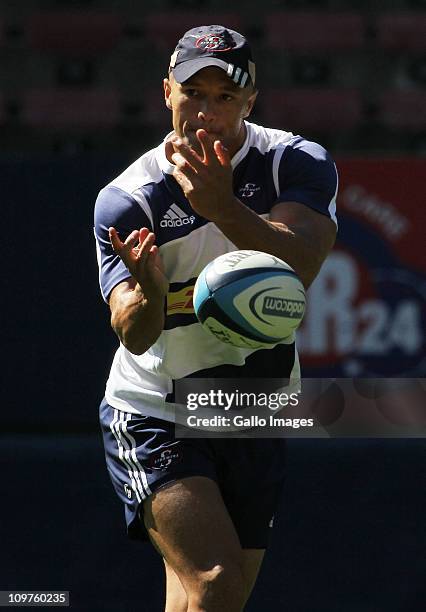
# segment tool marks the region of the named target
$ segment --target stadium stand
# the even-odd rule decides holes
[[[407,61],[406,66],[406,72],[411,81],[416,84],[424,87],[426,84],[426,57],[422,56],[422,57],[411,58]]]
[[[1,124],[5,123],[6,119],[6,118],[5,98],[3,92],[0,92],[0,124]]]
[[[111,128],[117,125],[120,119],[120,99],[118,91],[86,90],[67,89],[53,89],[39,90],[35,89],[25,92],[23,99],[22,122],[33,128],[51,129],[56,130],[63,128],[84,129]]]
[[[166,107],[163,101],[161,90],[158,87],[146,89],[141,103],[143,111],[143,122],[156,128],[164,133],[171,130],[171,112]]]
[[[274,12],[265,17],[265,41],[267,46],[277,49],[284,49],[294,51],[304,51],[325,50],[330,51],[338,49],[353,49],[362,47],[365,40],[365,28],[363,16],[355,13],[336,13],[326,14],[318,12]]]
[[[293,82],[298,85],[308,85],[313,86],[320,85],[324,85],[330,82],[332,69],[331,64],[326,58],[311,57],[298,57],[290,59],[290,70]]]
[[[383,13],[378,16],[376,24],[377,32],[377,42],[380,47],[385,50],[404,51],[414,51],[426,49],[426,13],[421,13],[407,12],[405,13]]]
[[[243,30],[244,22],[240,14],[233,12],[219,12],[211,13],[191,11],[183,11],[166,12],[161,12],[148,14],[144,21],[145,31],[145,35],[152,44],[157,47],[171,53],[174,48],[179,37],[187,30],[200,24],[200,18],[203,23],[223,23],[237,30]]]
[[[31,48],[46,51],[54,51],[59,55],[85,56],[94,55],[114,49],[122,37],[124,21],[122,16],[118,13],[98,13],[67,11],[53,11],[51,12],[36,12],[29,16],[27,24],[27,31],[28,43]]]
[[[426,93],[423,91],[409,90],[386,90],[380,97],[381,119],[385,127],[392,129],[401,129],[417,131],[426,129]]]
[[[389,149],[397,143],[404,150],[413,131],[423,129],[423,90],[426,79],[425,38],[426,18],[426,0],[372,0],[361,7],[355,0],[290,0],[265,3],[247,0],[243,10],[222,0],[154,0],[147,9],[131,0],[30,0],[20,5],[14,0],[4,0],[0,12],[0,89],[3,93],[3,122],[11,137],[3,139],[3,147],[14,148],[13,128],[23,129],[19,143],[25,142],[25,126],[36,126],[42,143],[42,129],[51,138],[53,128],[71,133],[74,125],[80,138],[85,129],[90,143],[122,148],[136,140],[131,130],[136,125],[155,139],[170,127],[170,116],[162,103],[160,87],[170,55],[179,36],[187,29],[200,23],[221,22],[246,33],[252,42],[258,66],[259,97],[253,119],[322,138],[332,150],[366,147],[371,151]],[[127,133],[123,141],[121,131],[111,129],[116,124]]]
[[[358,90],[327,89],[304,89],[285,91],[281,89],[271,89],[263,93],[262,116],[268,125],[293,131],[311,130],[318,131],[323,131],[333,128],[342,128],[349,129],[357,127],[362,119],[362,100]]]

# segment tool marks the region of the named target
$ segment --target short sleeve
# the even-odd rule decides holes
[[[282,154],[279,161],[277,186],[278,196],[277,202],[293,201],[301,203],[329,217],[336,223],[336,201],[338,186],[338,176],[335,164],[328,152],[321,145],[302,139],[288,145],[281,151],[277,150],[276,154]]]
[[[113,186],[109,186],[100,191],[95,205],[94,224],[94,232],[96,241],[97,257],[99,269],[99,279],[102,296],[107,302],[112,289],[118,284],[131,276],[128,270],[120,258],[114,252],[109,237],[109,227],[115,227],[122,242],[133,230],[145,227],[152,229],[150,220],[137,201],[130,195],[121,189]]]

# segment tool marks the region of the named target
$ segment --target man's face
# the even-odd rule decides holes
[[[232,157],[244,142],[245,134],[243,119],[249,116],[257,94],[251,87],[240,88],[226,75],[225,71],[214,66],[201,69],[189,79],[183,83],[176,82],[172,74],[164,82],[165,99],[167,107],[172,110],[174,132],[201,154],[199,142],[196,136],[196,131],[201,128],[207,131],[211,136],[213,140],[220,140]]]

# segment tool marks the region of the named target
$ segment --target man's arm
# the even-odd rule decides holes
[[[176,166],[174,175],[195,211],[215,223],[228,238],[240,249],[254,249],[270,253],[284,260],[293,267],[306,287],[312,283],[335,240],[336,226],[331,219],[303,204],[294,201],[277,203],[271,210],[269,222],[262,218],[248,208],[234,196],[232,189],[232,167],[228,152],[219,141],[213,142],[204,130],[198,130],[197,134],[203,150],[203,159],[191,148],[180,139],[173,139],[169,144],[169,153]]]
[[[115,229],[110,227],[110,238],[114,251],[124,262],[132,277],[120,283],[112,290],[109,300],[111,315],[111,325],[125,347],[134,354],[141,355],[155,343],[164,328],[164,302],[168,289],[168,281],[165,275],[158,248],[154,243],[155,235],[146,228],[131,233],[125,242],[121,242]]]
[[[269,221],[262,218],[242,204],[238,199],[234,198],[228,202],[230,214],[218,219],[215,223],[227,237],[240,249],[252,249],[266,252],[274,255],[284,260],[296,271],[307,289],[318,273],[323,262],[334,244],[336,233],[336,226],[330,219],[302,204],[295,202],[285,202],[275,205],[271,211]]]

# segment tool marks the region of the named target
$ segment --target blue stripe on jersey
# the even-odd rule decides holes
[[[195,313],[177,313],[171,316],[166,316],[164,326],[164,330],[169,330],[194,324],[199,323]]]
[[[144,227],[151,229],[151,224],[146,214],[133,197],[119,188],[112,186],[108,186],[100,191],[95,206],[94,228],[97,245],[100,284],[103,297],[107,301],[112,290],[117,284],[130,277],[130,273],[122,261],[114,252],[111,245],[108,231],[111,226],[115,227],[122,241],[134,230]]]
[[[279,344],[270,349],[260,349],[246,357],[245,364],[241,366],[226,364],[197,371],[186,377],[204,378],[289,378],[294,365],[295,355],[295,343],[290,344]]]
[[[160,247],[164,244],[187,235],[192,231],[201,227],[210,221],[196,214],[193,210],[189,202],[185,197],[180,187],[172,176],[165,175],[163,181],[156,183],[151,183],[140,188],[151,211],[154,223],[153,230],[156,236],[156,245]]]
[[[249,355],[246,359],[244,364],[240,366],[236,365],[225,364],[197,371],[184,378],[197,378],[250,379],[256,378],[261,379],[289,379],[294,365],[295,357],[295,343],[291,344],[279,344],[271,349],[261,349]],[[173,388],[173,393],[169,393],[166,397],[166,402],[175,402],[174,385]]]

